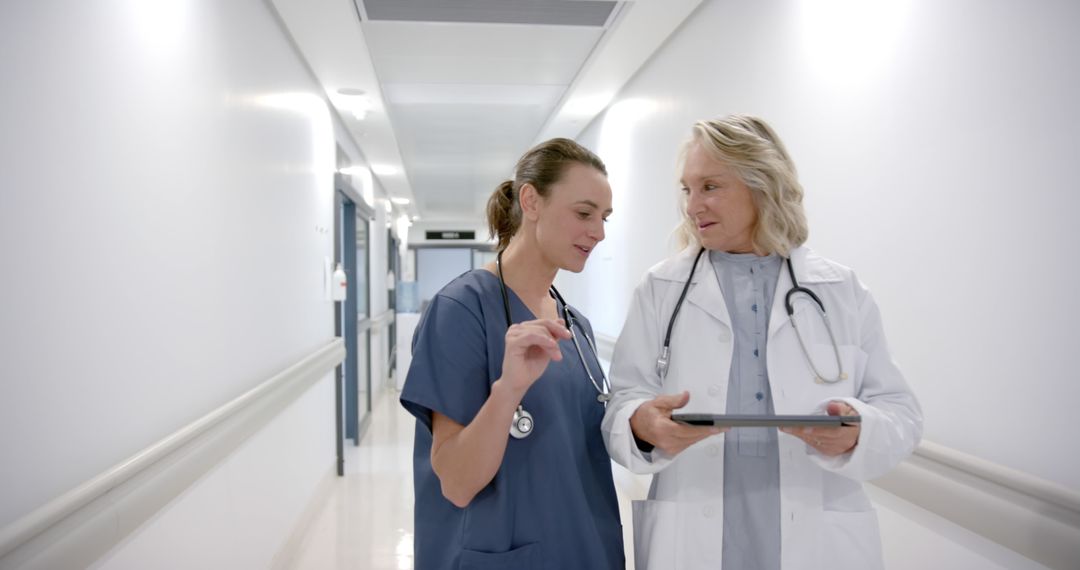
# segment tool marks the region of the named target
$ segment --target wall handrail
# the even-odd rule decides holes
[[[371,318],[373,327],[378,327],[385,326],[393,322],[396,312],[392,309],[388,309],[377,315]]]
[[[314,379],[326,374],[345,357],[344,342],[339,338],[335,338],[296,363],[288,367],[262,383],[150,446],[16,520],[0,529],[0,566],[6,567],[6,556],[85,508],[92,503],[181,450],[201,436],[205,436],[218,425],[246,410],[273,399],[275,395],[288,392],[286,399],[291,400],[299,396],[299,390],[307,387]]]
[[[390,309],[383,312],[373,317],[359,316],[358,319],[359,332],[363,332],[367,330],[376,330],[384,327],[392,323],[396,314],[394,310]]]
[[[930,461],[947,466],[1039,501],[1048,503],[1071,512],[1080,519],[1080,494],[1063,486],[1020,471],[1003,466],[947,447],[924,439],[913,453]]]

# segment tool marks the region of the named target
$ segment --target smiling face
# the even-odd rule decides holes
[[[575,272],[582,271],[590,253],[605,236],[604,223],[612,211],[612,191],[605,175],[594,167],[579,163],[574,163],[567,167],[560,179],[552,185],[546,199],[533,194],[536,201],[536,208],[527,208],[527,216],[532,217],[536,225],[536,239],[544,259],[554,267]]]
[[[710,155],[700,142],[695,141],[688,147],[681,179],[682,189],[686,199],[686,214],[701,244],[707,249],[736,253],[754,252],[753,233],[757,220],[757,209],[750,189],[740,178],[732,167]]]

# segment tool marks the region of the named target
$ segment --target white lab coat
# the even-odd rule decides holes
[[[859,442],[852,452],[832,458],[821,455],[794,436],[779,433],[781,560],[783,570],[828,568],[834,570],[882,568],[883,563],[876,515],[861,483],[884,474],[912,453],[922,435],[922,410],[888,351],[878,309],[870,294],[850,270],[801,247],[791,252],[797,280],[821,298],[836,334],[847,379],[833,384],[816,384],[786,313],[784,297],[792,285],[786,266],[781,269],[769,320],[767,365],[775,414],[806,414],[821,410],[830,400],[845,400],[863,416]],[[637,501],[632,508],[637,569],[718,569],[722,558],[724,435],[709,437],[672,458],[658,450],[645,454],[636,447],[628,420],[642,403],[658,395],[690,391],[690,400],[683,412],[724,413],[733,346],[732,324],[711,262],[702,259],[672,331],[670,368],[662,382],[654,369],[667,326],[698,249],[693,246],[652,268],[636,289],[628,317],[615,348],[610,374],[613,392],[603,423],[604,441],[613,459],[635,473],[655,473],[647,501]],[[796,295],[795,319],[821,373],[831,377],[837,373],[833,346],[817,310],[805,295]]]

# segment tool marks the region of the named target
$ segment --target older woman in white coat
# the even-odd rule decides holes
[[[861,483],[886,473],[911,453],[922,435],[921,408],[888,349],[877,304],[851,269],[819,256],[803,246],[808,233],[795,167],[777,134],[762,120],[748,115],[697,122],[686,146],[681,181],[684,203],[685,250],[651,269],[636,289],[628,317],[615,348],[611,369],[613,395],[602,426],[611,457],[635,473],[654,473],[648,500],[635,503],[633,511],[636,562],[639,569],[866,569],[883,567],[877,519]],[[859,424],[839,427],[733,428],[729,431],[672,421],[673,410],[682,413],[859,415]]]

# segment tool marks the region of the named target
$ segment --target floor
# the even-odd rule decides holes
[[[371,423],[359,446],[346,443],[346,475],[332,482],[308,533],[300,544],[292,568],[307,570],[337,569],[402,570],[413,568],[412,480],[411,461],[414,419],[397,404],[397,394],[391,389],[386,389],[375,401]],[[616,485],[625,529],[630,530],[630,500],[645,497],[648,479],[633,475],[614,464]],[[633,568],[632,536],[623,536],[627,548],[628,568]]]

